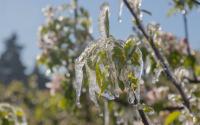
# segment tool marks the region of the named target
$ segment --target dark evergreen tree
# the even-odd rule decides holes
[[[26,83],[27,79],[27,77],[25,73],[25,67],[22,62],[21,59],[20,55],[23,48],[22,46],[18,45],[16,41],[17,41],[17,37],[16,33],[13,33],[9,39],[5,40],[5,50],[2,54],[0,58],[0,81],[5,84],[7,84],[14,80],[22,81],[22,82]]]

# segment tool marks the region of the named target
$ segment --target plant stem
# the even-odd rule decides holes
[[[188,56],[192,56],[190,57],[194,56],[192,55],[190,46],[189,41],[189,37],[188,24],[187,17],[187,13],[186,11],[183,15],[184,28],[185,34],[185,38],[186,40],[185,41],[187,49]],[[194,70],[194,66],[191,66],[194,80],[197,81],[197,77]]]
[[[142,108],[141,110],[139,107],[138,111],[142,120],[143,124],[145,125],[149,125],[149,122]],[[134,102],[136,105],[140,103],[137,99],[136,95],[134,93],[135,98],[135,102]]]
[[[123,0],[128,9],[131,13],[133,17],[134,17],[137,25],[138,30],[139,29],[150,44],[156,56],[162,65],[163,68],[165,73],[168,78],[173,84],[179,92],[184,102],[183,104],[190,110],[190,103],[185,93],[182,88],[180,83],[178,83],[170,70],[169,66],[165,63],[164,59],[157,48],[156,47],[154,41],[154,39],[148,35],[148,34],[145,30],[143,25],[140,21],[140,20],[134,11],[131,7],[127,0]]]

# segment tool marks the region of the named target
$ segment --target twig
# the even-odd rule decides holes
[[[148,120],[143,110],[144,109],[138,109],[139,114],[141,118],[144,125],[150,125]],[[123,107],[128,107],[133,106],[128,103],[124,101],[117,98],[117,99],[114,100],[115,102],[119,104],[125,106]],[[134,105],[138,104],[138,101],[135,95],[134,94],[135,98],[135,103],[134,101],[135,104]]]
[[[149,122],[142,108],[141,110],[139,107],[138,111],[142,120],[143,124],[145,125],[149,125]],[[136,105],[140,103],[139,102],[137,99],[136,95],[134,93],[135,98],[135,102],[134,102]]]
[[[139,109],[138,111],[142,120],[143,124],[145,125],[149,125],[148,121],[144,112],[142,109]]]
[[[75,37],[77,37],[77,30],[78,16],[78,0],[73,0],[74,3],[73,3],[75,7],[74,10],[74,18],[75,22],[74,29]]]
[[[129,4],[127,0],[123,0],[125,4],[131,13],[133,17],[134,17],[138,28],[142,33],[144,36],[149,42],[156,56],[159,60],[162,65],[163,69],[165,69],[164,71],[169,80],[171,80],[171,81],[175,87],[176,87],[180,94],[184,102],[184,104],[190,111],[190,103],[185,93],[180,85],[176,80],[171,72],[169,67],[168,66],[165,62],[164,59],[157,48],[156,47],[154,43],[154,42],[153,38],[149,36],[145,30],[143,25],[140,21],[140,20],[134,11]]]
[[[196,79],[185,78],[190,82],[188,83],[196,84],[200,84],[200,80],[196,80],[198,79],[194,80]]]
[[[183,15],[184,28],[185,34],[185,41],[187,49],[188,56],[192,56],[190,57],[194,56],[192,55],[190,46],[189,41],[189,37],[188,24],[187,17],[187,13],[186,11]],[[191,66],[191,67],[193,70],[192,71],[194,80],[198,81],[197,80],[197,77],[194,71],[194,67],[195,66]]]
[[[183,110],[185,108],[182,106],[178,106],[174,107],[166,107],[162,109],[170,112],[172,112],[178,110]]]
[[[199,5],[200,5],[200,2],[197,0],[192,0],[193,2]]]

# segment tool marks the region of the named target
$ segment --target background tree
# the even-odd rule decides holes
[[[18,34],[14,33],[6,40],[5,41],[5,50],[2,54],[0,58],[0,81],[5,84],[7,84],[11,82],[13,80],[17,80],[21,81],[25,83],[27,82],[27,77],[25,73],[25,67],[22,62],[21,59],[21,52],[23,48],[23,47],[17,44],[17,35]]]

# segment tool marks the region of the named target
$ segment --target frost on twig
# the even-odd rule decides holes
[[[143,0],[127,0],[131,7],[137,15],[137,16],[141,18],[142,16],[140,9],[142,1]]]

